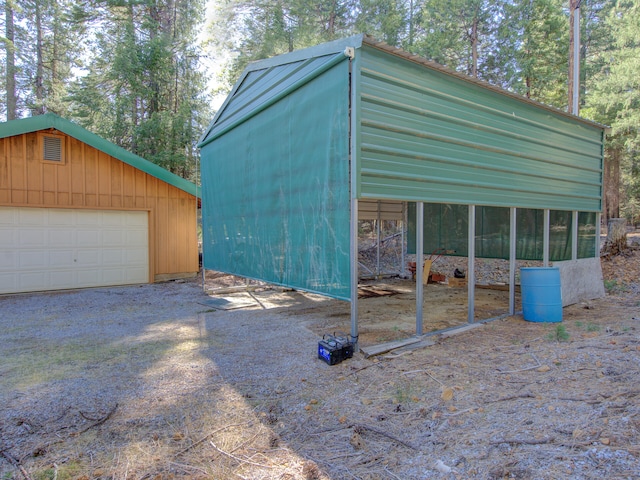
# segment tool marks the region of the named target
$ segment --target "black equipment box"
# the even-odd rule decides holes
[[[318,358],[323,360],[330,365],[334,365],[341,362],[346,359],[353,357],[354,349],[354,342],[350,340],[348,336],[338,336],[325,334],[322,340],[318,342]]]

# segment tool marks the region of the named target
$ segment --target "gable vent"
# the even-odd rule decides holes
[[[47,136],[43,136],[44,154],[44,160],[51,161],[61,162],[63,160],[62,151],[62,139],[59,137]]]

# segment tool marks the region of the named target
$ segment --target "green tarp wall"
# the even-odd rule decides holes
[[[350,222],[348,129],[349,113],[349,63],[346,59],[202,148],[203,259],[205,268],[226,272],[348,300],[350,296],[349,228]]]

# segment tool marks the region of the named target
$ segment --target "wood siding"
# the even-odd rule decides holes
[[[197,273],[199,268],[196,223],[196,197],[127,164],[70,136],[65,136],[64,147],[64,162],[58,163],[43,160],[42,132],[35,132],[0,139],[0,205],[89,209],[144,210],[149,212],[150,278],[158,280],[168,279]]]

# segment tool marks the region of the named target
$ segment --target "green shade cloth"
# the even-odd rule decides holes
[[[231,129],[212,142],[202,146],[203,243],[205,268],[231,273],[346,300],[350,299],[349,225],[350,219],[348,140],[349,96],[349,66],[347,60],[339,63],[257,114],[248,116],[240,128]]]
[[[446,251],[451,256],[468,256],[468,205],[434,204],[424,204],[424,254]],[[476,257],[483,258],[509,259],[509,208],[478,206],[476,210]],[[543,260],[544,211],[539,209],[520,209],[516,209],[516,258],[520,260]],[[572,213],[567,211],[550,210],[549,256],[551,261],[571,260]],[[596,212],[578,212],[578,258],[593,258],[596,254]],[[408,253],[415,254],[416,212],[415,203],[411,202],[408,206]]]

